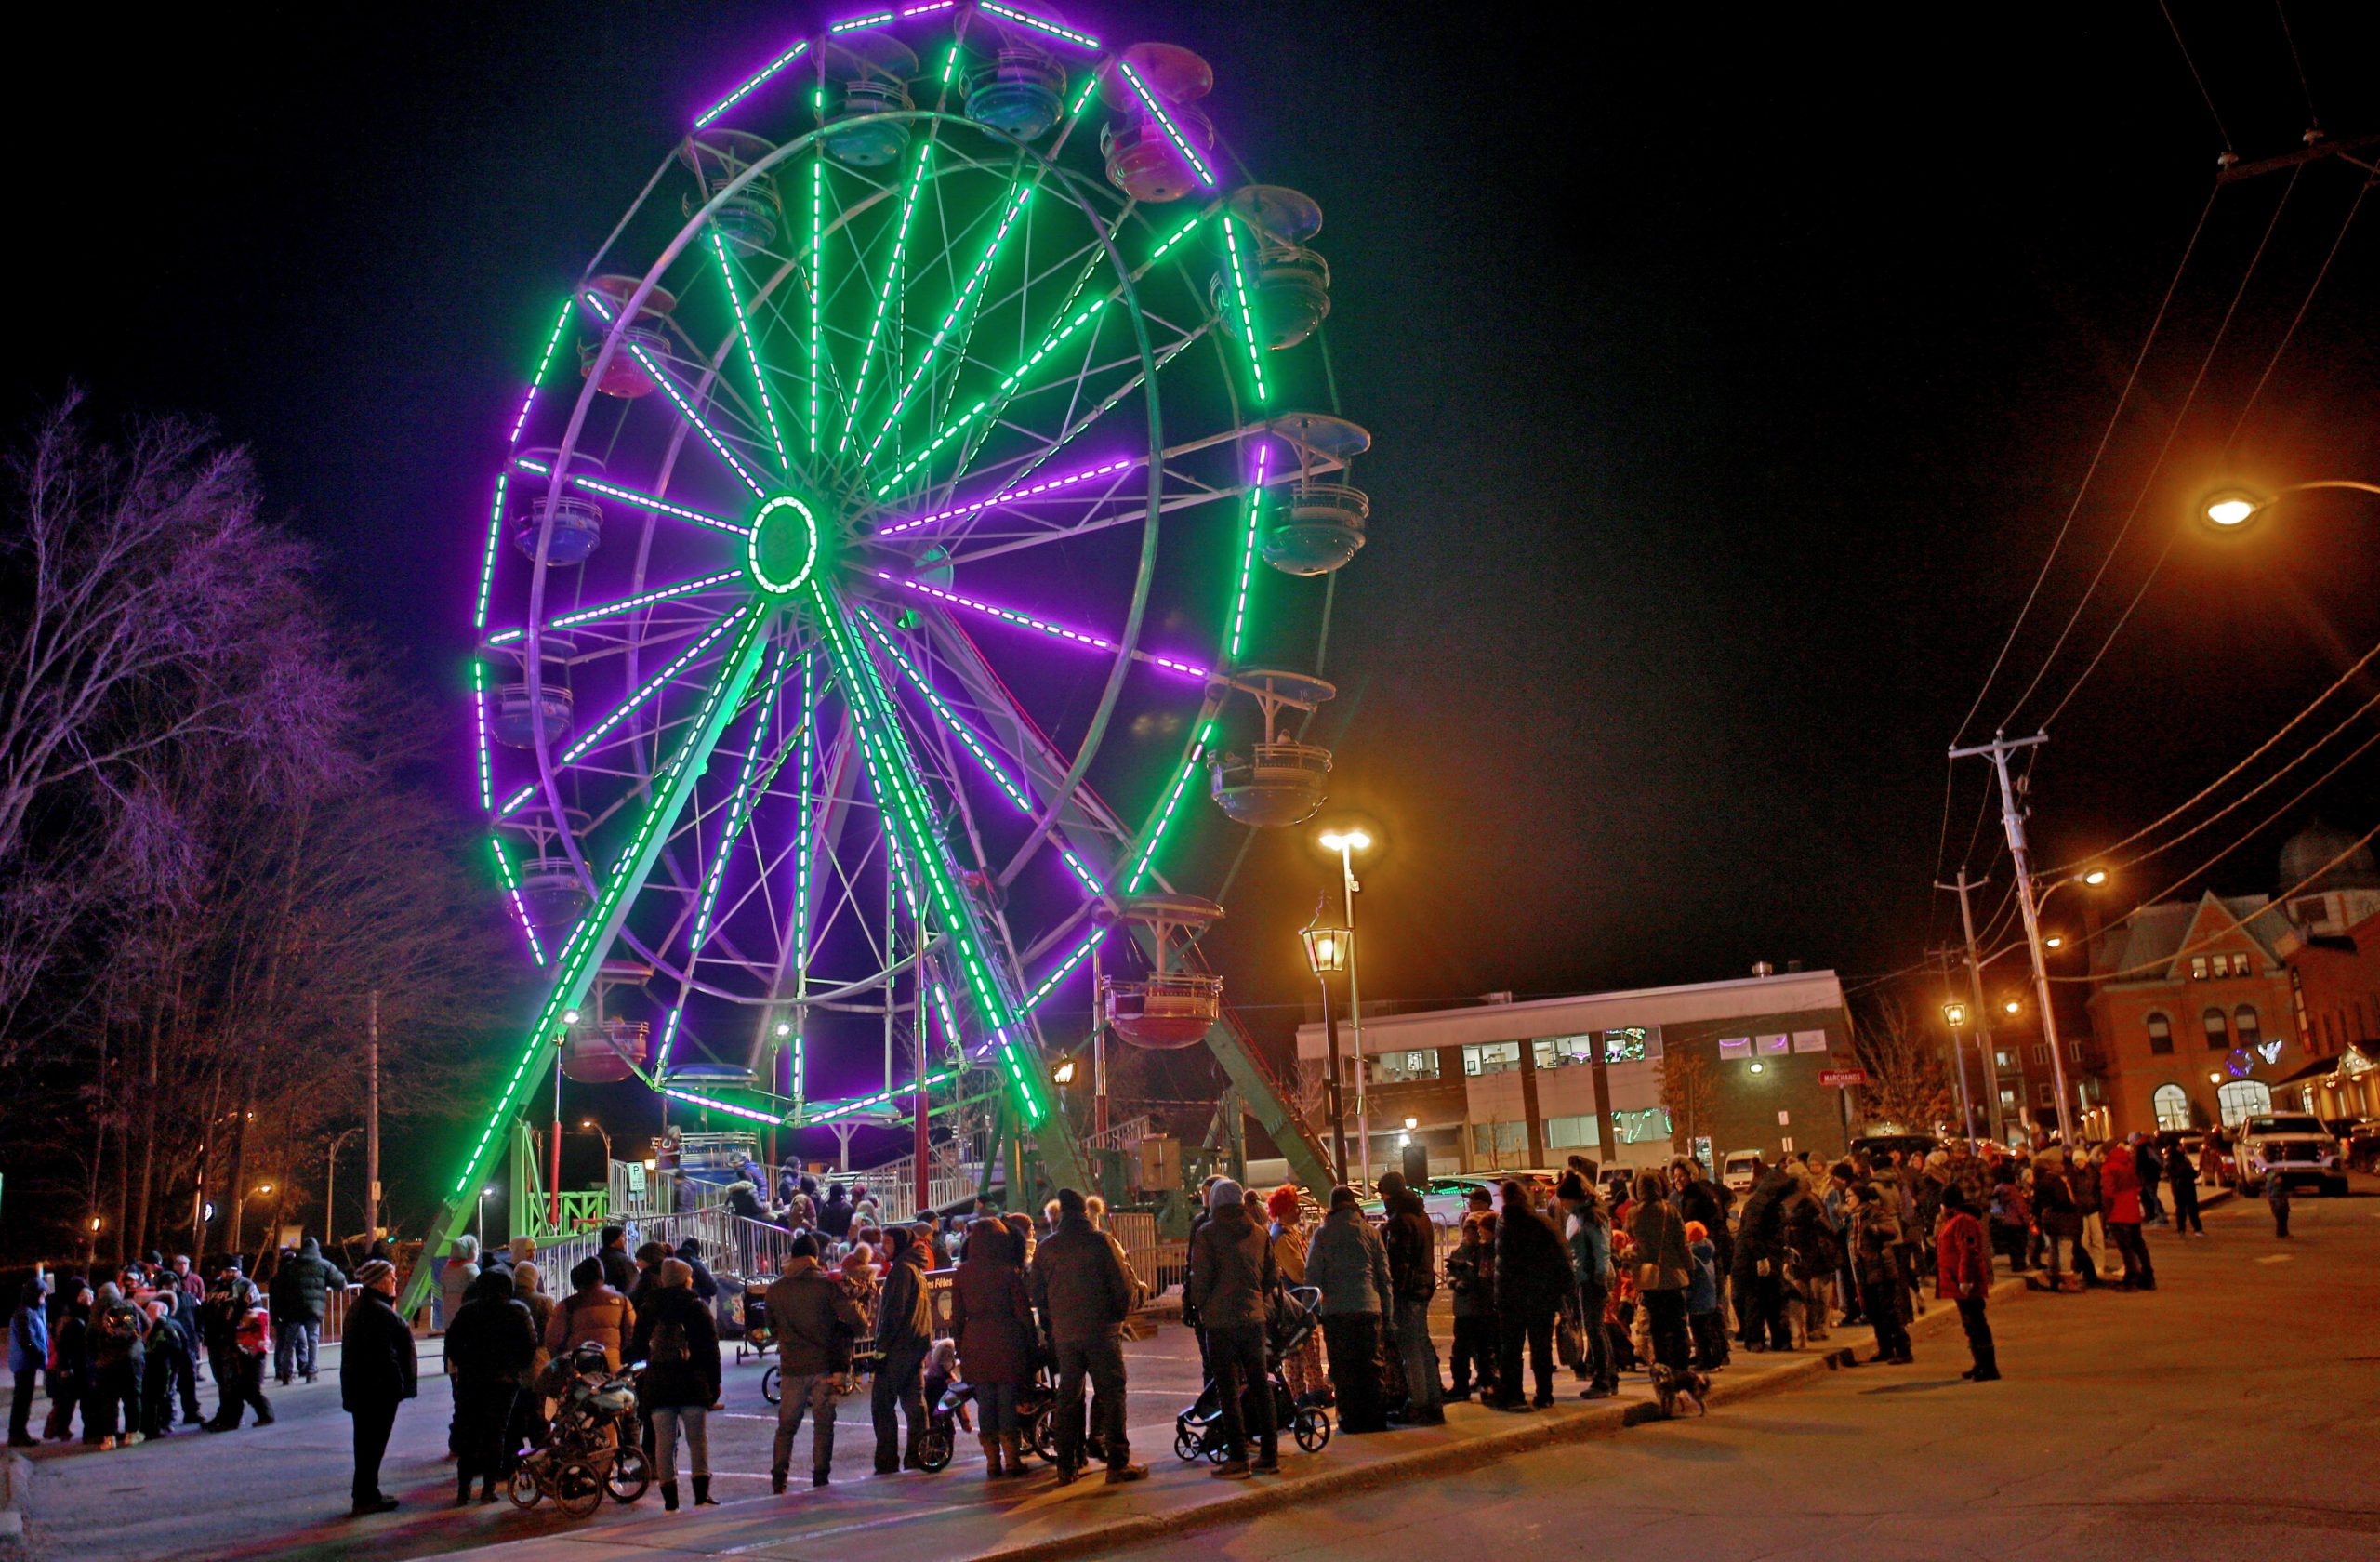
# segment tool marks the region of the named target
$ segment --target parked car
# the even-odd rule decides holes
[[[2344,1128],[2334,1128],[2334,1133],[2340,1140],[2347,1164],[2350,1170],[2368,1172],[2380,1171],[2380,1118],[2347,1119]]]
[[[2285,1185],[2313,1184],[2329,1195],[2343,1195],[2347,1191],[2347,1163],[2341,1145],[2318,1119],[2308,1114],[2254,1114],[2241,1124],[2234,1150],[2241,1193],[2251,1198],[2262,1194],[2267,1177],[2280,1177]]]
[[[1434,1224],[1443,1227],[1459,1226],[1469,1209],[1469,1198],[1474,1189],[1484,1189],[1494,1206],[1501,1206],[1501,1185],[1504,1180],[1516,1179],[1538,1184],[1537,1198],[1543,1203],[1558,1182],[1558,1175],[1542,1168],[1457,1174],[1431,1178],[1419,1188],[1425,1211]],[[1384,1218],[1383,1201],[1376,1198],[1365,1201],[1361,1207],[1368,1219],[1376,1222]]]
[[[1740,1197],[1751,1191],[1764,1164],[1761,1153],[1755,1150],[1739,1150],[1727,1153],[1723,1161],[1720,1181],[1728,1190]]]

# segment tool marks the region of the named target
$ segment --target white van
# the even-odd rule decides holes
[[[1754,1150],[1742,1150],[1728,1153],[1723,1162],[1721,1181],[1727,1189],[1740,1197],[1749,1193],[1754,1185],[1762,1164],[1760,1153]]]

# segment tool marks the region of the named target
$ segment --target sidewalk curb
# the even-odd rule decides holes
[[[32,1464],[22,1454],[10,1451],[0,1457],[0,1542],[21,1541],[24,1531],[24,1501],[31,1485]]]
[[[1333,1497],[1408,1479],[1457,1473],[1548,1447],[1599,1438],[1659,1419],[1650,1401],[1635,1401],[1556,1419],[1537,1417],[1513,1429],[1450,1445],[1418,1449],[1368,1464],[1324,1470],[1290,1480],[1263,1479],[1233,1496],[1183,1512],[1131,1516],[1074,1534],[974,1553],[977,1562],[1028,1562],[1115,1551],[1224,1523],[1237,1522],[1319,1497]],[[1723,1379],[1714,1383],[1708,1402],[1714,1408],[1786,1390],[1848,1366],[1855,1351],[1848,1347],[1818,1355],[1732,1387]],[[1911,1335],[1937,1333],[1957,1317],[1955,1307],[1940,1304],[1910,1323]],[[1993,1285],[1992,1301],[2024,1295],[2025,1280],[2011,1277]]]

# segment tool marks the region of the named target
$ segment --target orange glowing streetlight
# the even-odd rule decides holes
[[[2380,484],[2354,480],[2338,479],[2312,481],[2289,484],[2269,495],[2241,485],[2228,485],[2210,491],[2201,497],[2194,515],[2201,523],[2218,533],[2234,534],[2249,528],[2285,495],[2320,490],[2343,490],[2380,496]]]

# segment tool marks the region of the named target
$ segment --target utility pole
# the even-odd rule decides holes
[[[1946,947],[1937,952],[1941,960],[1945,997],[1946,1022],[1954,1068],[1955,1093],[1962,1127],[1962,1137],[1971,1136],[1973,1128],[1972,1105],[1968,1095],[1960,1026],[1947,1023],[1949,1006],[1950,1002],[1950,949]]]
[[[369,993],[367,1002],[367,1056],[366,1176],[365,1237],[367,1248],[380,1237],[379,1207],[382,1195],[380,1170],[378,1026],[377,988]]]
[[[2069,1084],[2064,1067],[2038,920],[2038,907],[2032,892],[2022,812],[2018,807],[2008,772],[2009,753],[2047,743],[2046,733],[2011,741],[1996,731],[1992,743],[1964,749],[1951,748],[1950,759],[1987,755],[1993,763],[2003,806],[2003,821],[2010,851],[2017,897],[2034,978],[2043,1037],[2048,1047],[2057,1098],[2057,1116],[2061,1142],[2070,1146],[2075,1143]]]
[[[1969,892],[1989,880],[1970,881],[1963,864],[1954,884],[1936,884],[1937,889],[1955,890],[1959,896],[1970,982],[1972,1011],[1986,1092],[1987,1120],[1991,1137],[2004,1144],[2004,1123],[1996,1063],[1991,1045],[1988,1011],[1980,973],[1981,966],[1971,909]],[[1960,1074],[1964,1083],[1964,1066]]]

